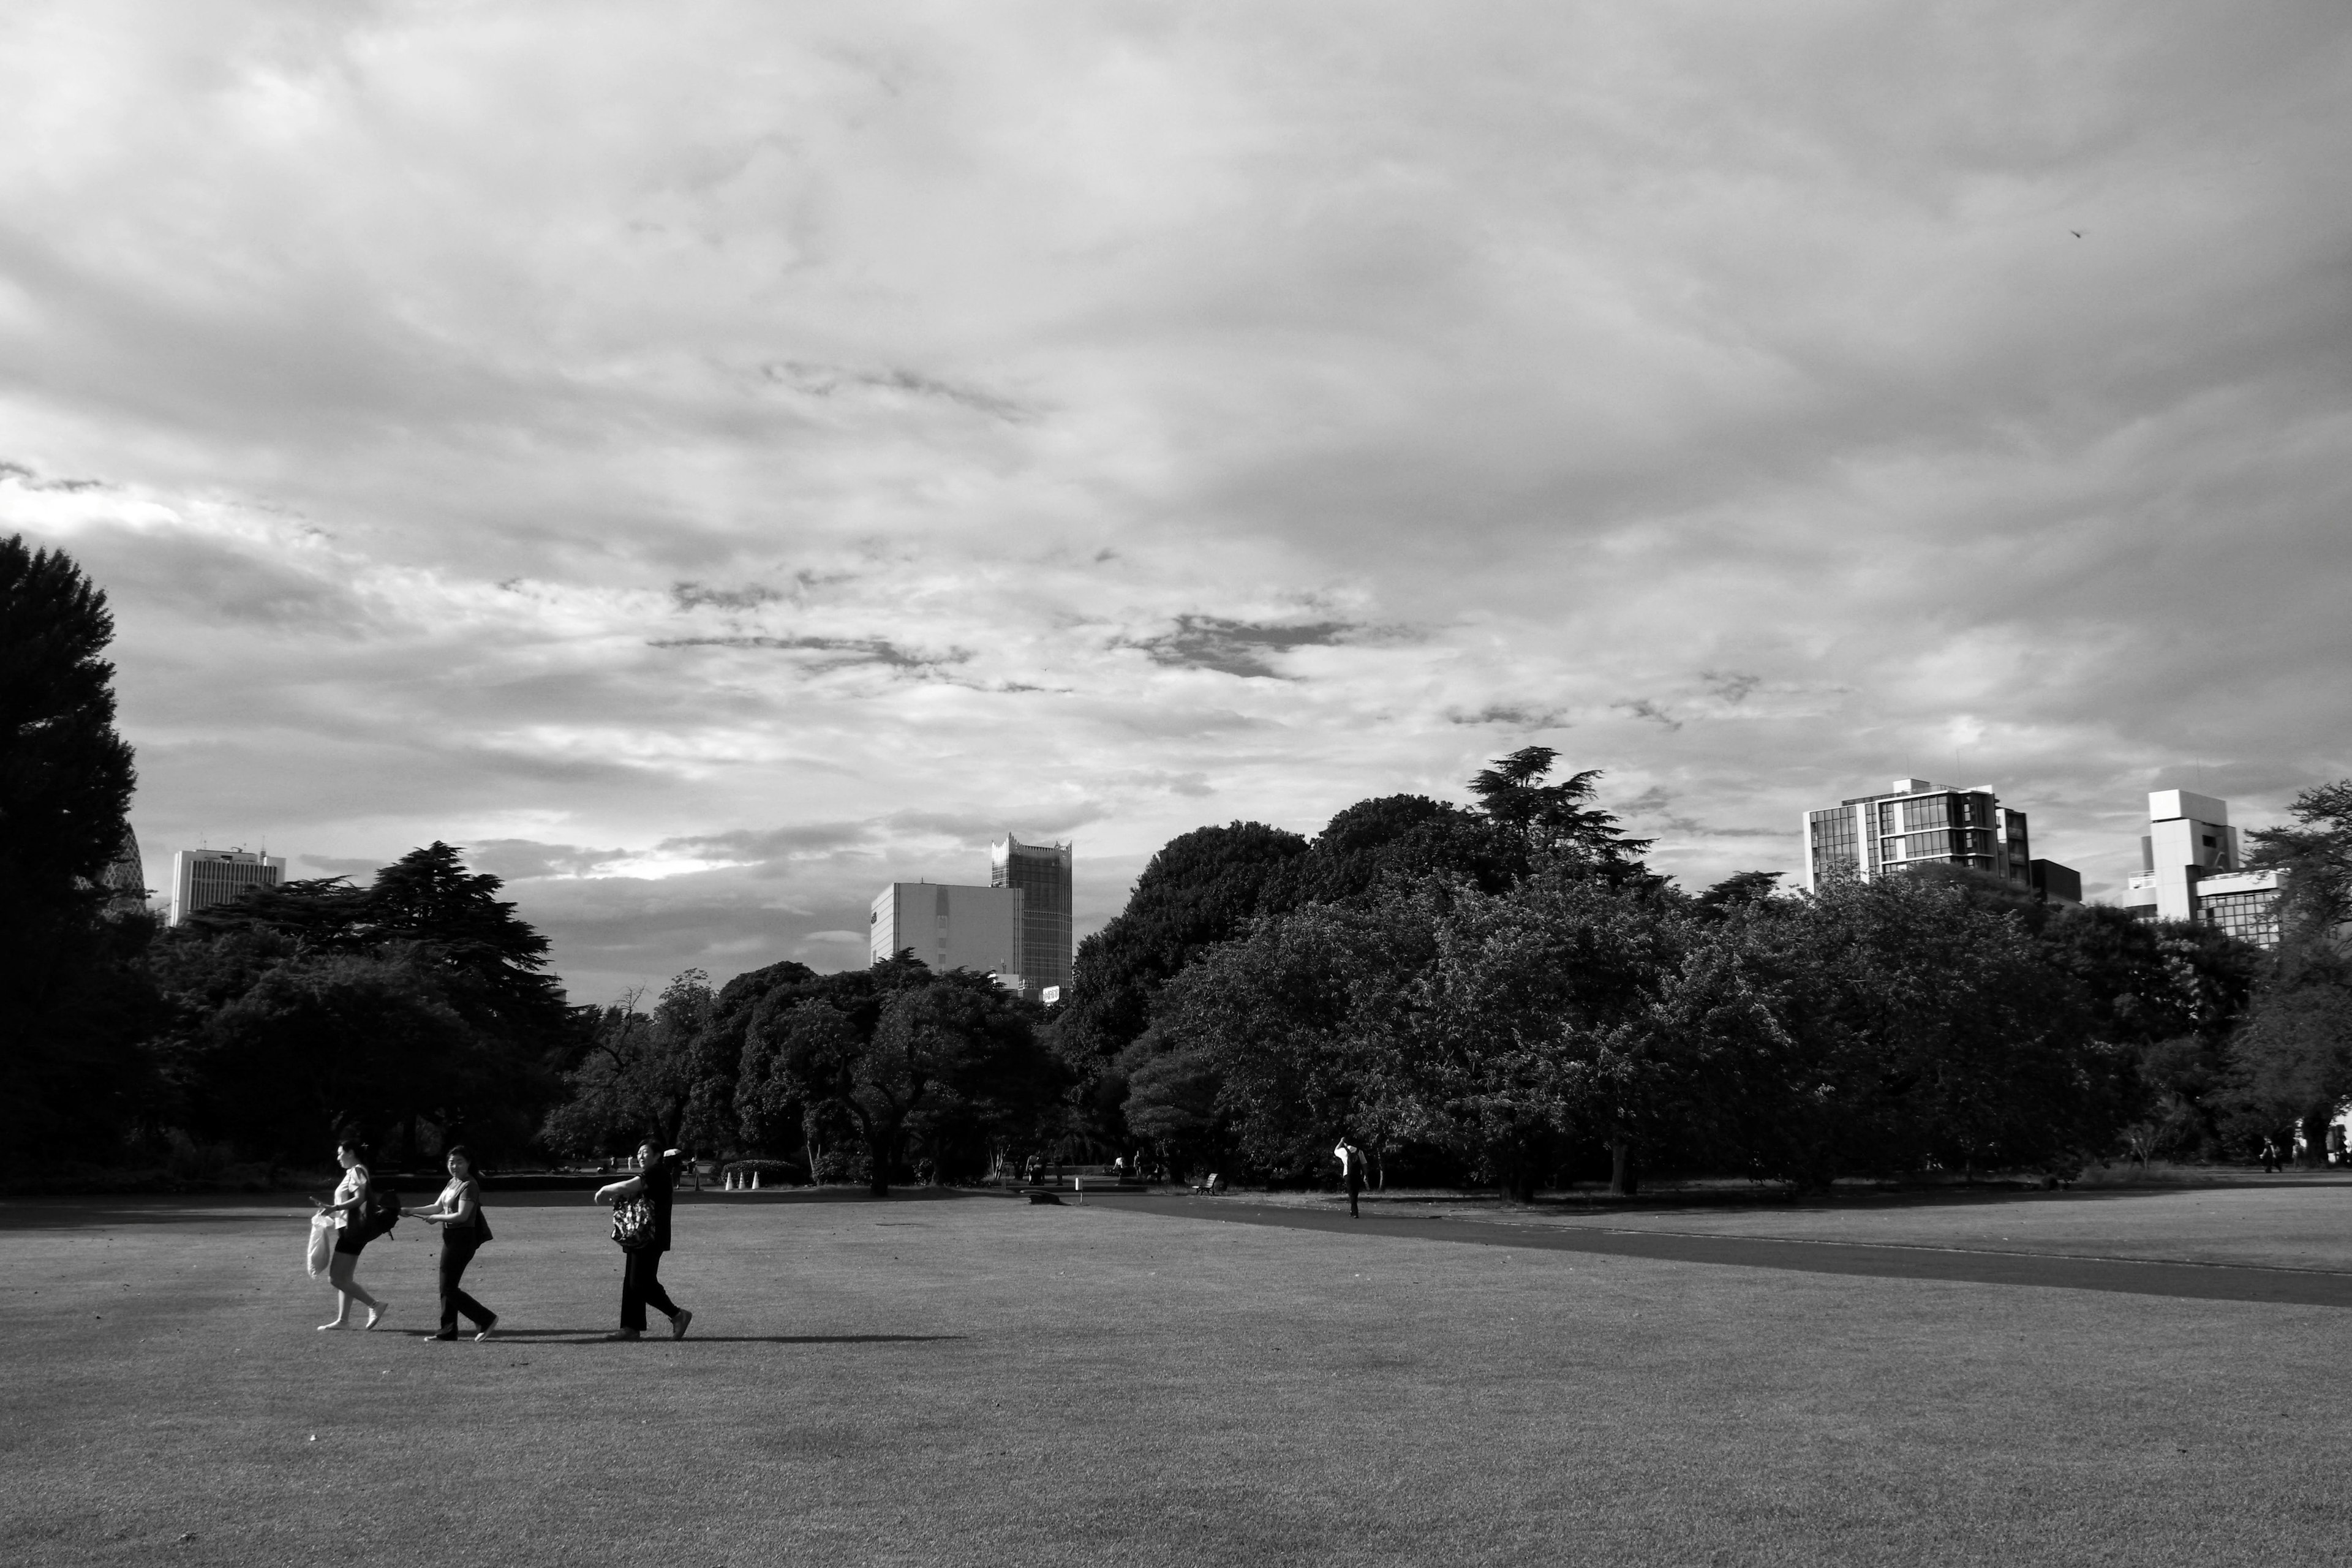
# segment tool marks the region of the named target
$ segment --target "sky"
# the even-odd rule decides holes
[[[992,837],[1075,841],[1079,931],[1109,919],[1155,848],[1196,826],[1255,819],[1309,834],[1351,801],[1408,791],[1459,801],[1486,759],[1552,746],[1684,885],[1800,864],[1800,814],[1907,776],[1995,788],[2096,899],[2118,897],[2153,788],[2198,788],[2260,827],[2309,785],[2352,774],[2352,15],[2338,4],[2262,5],[888,4],[25,0],[0,56],[0,531],[69,552],[110,595],[121,729],[138,751],[133,823],[158,889],[176,847],[267,847],[299,877],[368,873],[436,838],[501,878],[578,1002],[793,958],[828,970],[864,963],[867,905],[890,879],[985,882]]]

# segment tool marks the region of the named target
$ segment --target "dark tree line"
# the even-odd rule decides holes
[[[1246,823],[1175,839],[1146,869],[1125,913],[1084,944],[1054,1043],[1081,1078],[1076,1107],[1105,1146],[1139,1138],[1178,1163],[1299,1181],[1328,1176],[1331,1142],[1346,1131],[1402,1176],[1512,1187],[1604,1176],[1622,1191],[1656,1167],[1818,1184],[1845,1174],[2068,1168],[2116,1154],[2232,1159],[2299,1131],[2315,1152],[2352,1091],[2344,933],[2352,786],[2326,786],[2297,800],[2294,827],[2256,836],[2263,858],[2290,868],[2289,939],[2267,954],[2205,925],[2146,922],[2115,907],[2050,907],[1994,881],[1951,869],[1785,896],[1770,873],[1745,872],[1692,897],[1655,878],[1591,797],[1595,773],[1547,785],[1553,753],[1537,747],[1504,759],[1472,781],[1473,806],[1398,796],[1349,806],[1313,840]]]
[[[1926,874],[1784,895],[1771,873],[1744,872],[1693,897],[1650,872],[1583,771],[1555,781],[1552,751],[1527,747],[1475,776],[1467,805],[1402,795],[1358,802],[1311,837],[1247,822],[1174,838],[1146,867],[1123,913],[1081,944],[1066,1001],[1045,1011],[968,972],[936,973],[911,957],[824,976],[786,962],[713,985],[689,970],[654,1001],[573,1009],[546,971],[547,943],[450,845],[419,847],[360,887],[337,878],[256,891],[167,931],[102,888],[136,778],[115,729],[105,598],[65,556],[6,541],[0,562],[0,1163],[138,1161],[167,1142],[212,1144],[254,1161],[310,1161],[344,1131],[415,1159],[461,1138],[490,1159],[624,1152],[647,1133],[709,1153],[768,1156],[815,1180],[957,1178],[1030,1151],[1107,1152],[1147,1142],[1172,1163],[1312,1181],[1344,1131],[1401,1178],[1537,1186],[1601,1175],[1630,1191],[1646,1168],[1737,1173],[1811,1185],[1851,1173],[2058,1168],[2116,1153],[2239,1158],[2264,1140],[2324,1147],[2328,1122],[2352,1098],[2352,780],[2305,792],[2285,826],[2255,834],[2255,861],[2286,872],[2281,943],[2265,953],[2203,925],[2145,922],[2112,907],[2053,908],[1966,873]]]

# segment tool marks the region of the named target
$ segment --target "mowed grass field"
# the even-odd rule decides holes
[[[285,1204],[24,1201],[0,1208],[0,1561],[34,1564],[352,1563],[1080,1564],[1407,1563],[2200,1564],[2343,1558],[2352,1311],[1792,1272],[1222,1224],[1097,1205],[1036,1208],[993,1197],[681,1202],[667,1283],[698,1316],[689,1339],[614,1345],[620,1257],[580,1195],[509,1197],[467,1283],[514,1331],[487,1343],[434,1343],[433,1245],[414,1221],[369,1250],[361,1278],[395,1308],[383,1330],[319,1334],[331,1300],[299,1268],[304,1209]],[[2110,1244],[2168,1211],[2058,1196],[2023,1207],[2084,1250],[2096,1212]],[[2000,1219],[1990,1207],[1965,1225],[1927,1221],[1937,1246]],[[2313,1215],[2296,1209],[2264,1230],[2266,1257]],[[1855,1239],[1902,1239],[1876,1210]]]

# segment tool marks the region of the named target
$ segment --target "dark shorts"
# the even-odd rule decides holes
[[[355,1225],[338,1231],[334,1252],[356,1257],[361,1254],[367,1242],[358,1233],[358,1228]]]

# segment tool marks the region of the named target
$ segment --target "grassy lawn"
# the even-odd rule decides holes
[[[2091,1188],[2049,1193],[1949,1190],[1839,1195],[1833,1202],[1646,1205],[1637,1201],[1589,1205],[1575,1198],[1523,1205],[1438,1193],[1370,1195],[1378,1211],[1518,1225],[1553,1225],[1692,1234],[1917,1246],[2352,1272],[2352,1178],[2333,1173],[2196,1187]],[[1344,1198],[1308,1194],[1252,1194],[1250,1200],[1328,1209],[1344,1206]]]
[[[23,1202],[0,1205],[0,1559],[32,1563],[358,1562],[1067,1564],[1407,1563],[2197,1564],[2334,1559],[2345,1513],[2343,1381],[2352,1316],[2337,1310],[1748,1269],[1310,1233],[989,1198],[682,1205],[667,1283],[698,1320],[687,1342],[592,1342],[616,1320],[618,1255],[581,1198],[507,1198],[468,1285],[520,1331],[488,1343],[434,1344],[432,1250],[414,1223],[370,1250],[361,1278],[395,1305],[383,1331],[318,1334],[330,1298],[300,1272],[301,1211],[275,1203]],[[2315,1223],[2297,1191],[2254,1188],[2216,1227],[2270,1226],[2273,1249]],[[2123,1228],[2111,1196],[2015,1203],[2014,1215]],[[1904,1240],[1876,1207],[1858,1240]],[[1912,1205],[1931,1245],[1947,1209]]]

